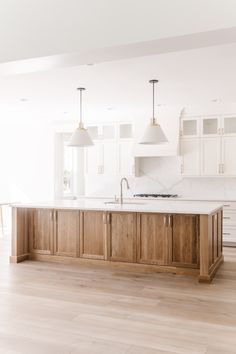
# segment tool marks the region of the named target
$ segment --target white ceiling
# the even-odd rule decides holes
[[[230,0],[106,0],[0,0],[0,41],[1,45],[0,58],[1,63],[23,59],[49,56],[58,54],[75,52],[79,55],[83,55],[87,51],[102,48],[112,48],[142,42],[151,41],[217,30],[228,29],[236,26],[236,0]]]
[[[70,121],[76,119],[78,112],[76,87],[83,86],[87,88],[84,99],[86,121],[103,121],[121,119],[125,120],[144,117],[148,119],[151,113],[151,89],[148,79],[156,78],[160,80],[157,89],[157,104],[185,106],[190,105],[199,105],[207,103],[214,99],[220,99],[228,104],[232,102],[236,103],[236,92],[235,88],[236,76],[235,66],[236,60],[236,43],[226,45],[136,58],[97,64],[92,66],[88,65],[35,73],[2,77],[0,83],[0,118],[1,122],[12,121],[21,122],[24,118],[33,121],[59,121],[63,120]],[[20,101],[21,98],[28,98],[27,102]]]

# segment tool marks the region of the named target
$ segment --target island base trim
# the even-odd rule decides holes
[[[30,255],[28,254],[24,254],[22,255],[14,256],[10,256],[9,259],[10,263],[19,263],[24,261],[28,259],[29,259]]]
[[[122,262],[116,261],[103,260],[97,259],[98,260],[92,259],[78,258],[58,256],[51,255],[35,254],[31,254],[29,259],[35,261],[50,262],[76,265],[93,266],[110,267],[108,268],[115,269],[131,271],[140,271],[144,273],[171,273],[177,275],[186,275],[199,276],[199,269],[167,266],[146,264]]]
[[[207,275],[199,275],[198,280],[199,278],[199,282],[206,283],[211,283],[212,279],[213,281],[214,276],[216,273],[218,269],[224,261],[224,257],[225,256],[221,255],[214,264],[210,267],[209,274]]]

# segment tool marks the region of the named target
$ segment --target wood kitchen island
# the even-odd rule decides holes
[[[11,263],[17,263],[28,259],[42,261],[54,261],[54,262],[101,265],[138,271],[165,272],[198,276],[199,282],[210,282],[223,261],[222,246],[222,205],[214,203],[174,201],[149,203],[106,204],[102,201],[94,200],[77,200],[75,201],[61,201],[13,206],[13,230]]]

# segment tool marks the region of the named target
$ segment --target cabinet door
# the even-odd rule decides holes
[[[142,263],[151,264],[157,264],[164,265],[169,263],[169,253],[168,230],[166,224],[167,216],[163,214],[157,214],[143,213],[138,215],[137,232],[138,238],[137,242],[138,250],[137,254],[138,262]]]
[[[131,141],[124,141],[119,143],[119,174],[123,176],[130,176],[134,174],[134,166],[133,147],[133,142]]]
[[[74,257],[78,256],[79,232],[79,211],[63,210],[55,211],[54,217],[55,225],[54,238],[55,236],[55,254],[57,255]]]
[[[33,211],[32,215],[33,219],[33,228],[30,239],[30,250],[32,253],[49,254],[53,254],[53,250],[54,242],[53,238],[54,230],[54,223],[53,219],[54,211],[49,209],[38,209]]]
[[[185,267],[187,266],[195,268],[198,267],[199,261],[199,217],[195,215],[177,215],[172,215],[171,236],[171,247],[172,251],[171,260],[172,265]]]
[[[88,175],[94,176],[102,173],[102,163],[101,159],[102,155],[102,147],[101,143],[95,141],[94,146],[87,147],[85,151],[85,174]]]
[[[181,136],[188,137],[195,137],[199,135],[199,119],[195,118],[190,118],[188,119],[182,119],[181,122]]]
[[[190,139],[182,139],[181,141],[181,145],[182,165],[181,172],[183,175],[190,176],[196,176],[200,175],[200,140],[196,138],[197,139],[194,138]]]
[[[219,138],[203,138],[201,142],[201,174],[205,176],[212,176],[219,175],[221,171],[220,167],[221,159],[221,139]]]
[[[236,145],[236,137],[223,137],[222,140],[222,164],[223,162],[222,169],[223,175],[228,176],[236,176],[236,161],[235,157]]]
[[[118,161],[117,154],[117,146],[115,141],[108,141],[103,143],[102,152],[102,158],[103,174],[106,176],[112,176],[116,175],[117,171],[117,159]]]
[[[104,247],[105,249],[104,235],[103,212],[95,211],[85,211],[81,212],[80,223],[80,257],[86,258],[103,259],[105,258]]]
[[[221,133],[221,122],[220,118],[216,117],[206,117],[208,118],[203,118],[201,121],[202,128],[201,129],[201,135],[204,136],[216,136]]]
[[[110,230],[109,229],[110,256],[110,260],[114,261],[131,262],[136,262],[136,213],[130,213],[122,212],[124,213],[115,212],[108,214]]]

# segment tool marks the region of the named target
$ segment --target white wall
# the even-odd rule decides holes
[[[52,127],[48,124],[44,124],[32,122],[5,124],[0,124],[0,159],[1,163],[0,184],[0,200],[9,200],[18,202],[38,200],[45,200],[52,199],[54,194],[54,133]]]

